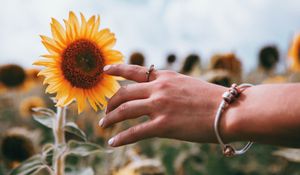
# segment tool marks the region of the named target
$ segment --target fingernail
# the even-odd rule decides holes
[[[115,139],[114,137],[113,137],[109,139],[108,144],[111,146],[113,146]]]
[[[99,122],[99,126],[103,127],[104,122],[104,118],[102,118]]]
[[[106,71],[110,69],[111,65],[106,65],[105,67],[104,65],[103,71]]]

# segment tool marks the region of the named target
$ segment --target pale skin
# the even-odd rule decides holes
[[[149,120],[145,123],[141,123],[126,130],[121,132],[109,140],[109,146],[116,147],[136,142],[148,138],[156,137],[176,139],[201,143],[217,143],[213,125],[216,112],[219,105],[222,99],[222,95],[228,88],[209,83],[174,72],[154,70],[150,75],[150,81],[147,83],[146,72],[148,68],[132,65],[118,64],[120,65],[111,65],[104,67],[104,72],[111,75],[124,77],[125,79],[136,81],[137,83],[124,86],[110,99],[106,111],[106,115],[98,124],[105,128],[126,120],[138,118],[145,115],[149,116]],[[246,89],[241,95],[238,100],[229,106],[222,116],[220,123],[220,132],[222,137],[225,142],[245,141],[251,141],[261,143],[292,147],[300,147],[300,84],[283,84],[281,85],[260,85]]]

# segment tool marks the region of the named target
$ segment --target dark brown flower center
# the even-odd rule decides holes
[[[11,64],[12,65],[6,65],[1,67],[0,70],[0,82],[2,82],[5,86],[10,87],[16,87],[24,83],[26,78],[25,70],[21,67],[20,66]]]
[[[63,53],[62,57],[62,61],[61,68],[63,72],[64,77],[70,82],[72,86],[87,89],[93,87],[101,80],[103,69],[103,65],[104,65],[102,56],[100,51],[96,44],[90,41],[83,39],[76,41],[72,43],[67,47]]]

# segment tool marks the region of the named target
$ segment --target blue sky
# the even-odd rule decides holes
[[[62,18],[67,18],[70,9],[77,13],[82,12],[87,15],[100,14],[102,21],[101,28],[109,27],[116,35],[118,40],[116,48],[120,50],[127,56],[133,51],[142,51],[146,54],[148,64],[153,63],[159,67],[164,65],[166,53],[175,52],[181,60],[190,52],[199,53],[205,64],[213,54],[234,51],[243,62],[245,70],[249,70],[256,65],[257,51],[266,44],[275,44],[279,46],[283,59],[285,59],[289,44],[294,34],[300,31],[300,0],[253,0],[249,1],[233,0],[222,1],[218,0],[6,0],[1,2],[0,13],[0,64],[9,63],[18,63],[30,68],[32,62],[46,52],[40,41],[39,34],[50,35],[50,18],[53,17],[62,22]]]

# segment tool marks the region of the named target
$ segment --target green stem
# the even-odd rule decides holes
[[[66,145],[64,127],[65,127],[66,119],[66,107],[57,107],[57,115],[55,120],[53,124],[53,131],[55,139],[55,147],[53,160],[54,168],[53,166],[55,175],[64,175],[65,164],[64,159],[64,148],[62,148]]]

